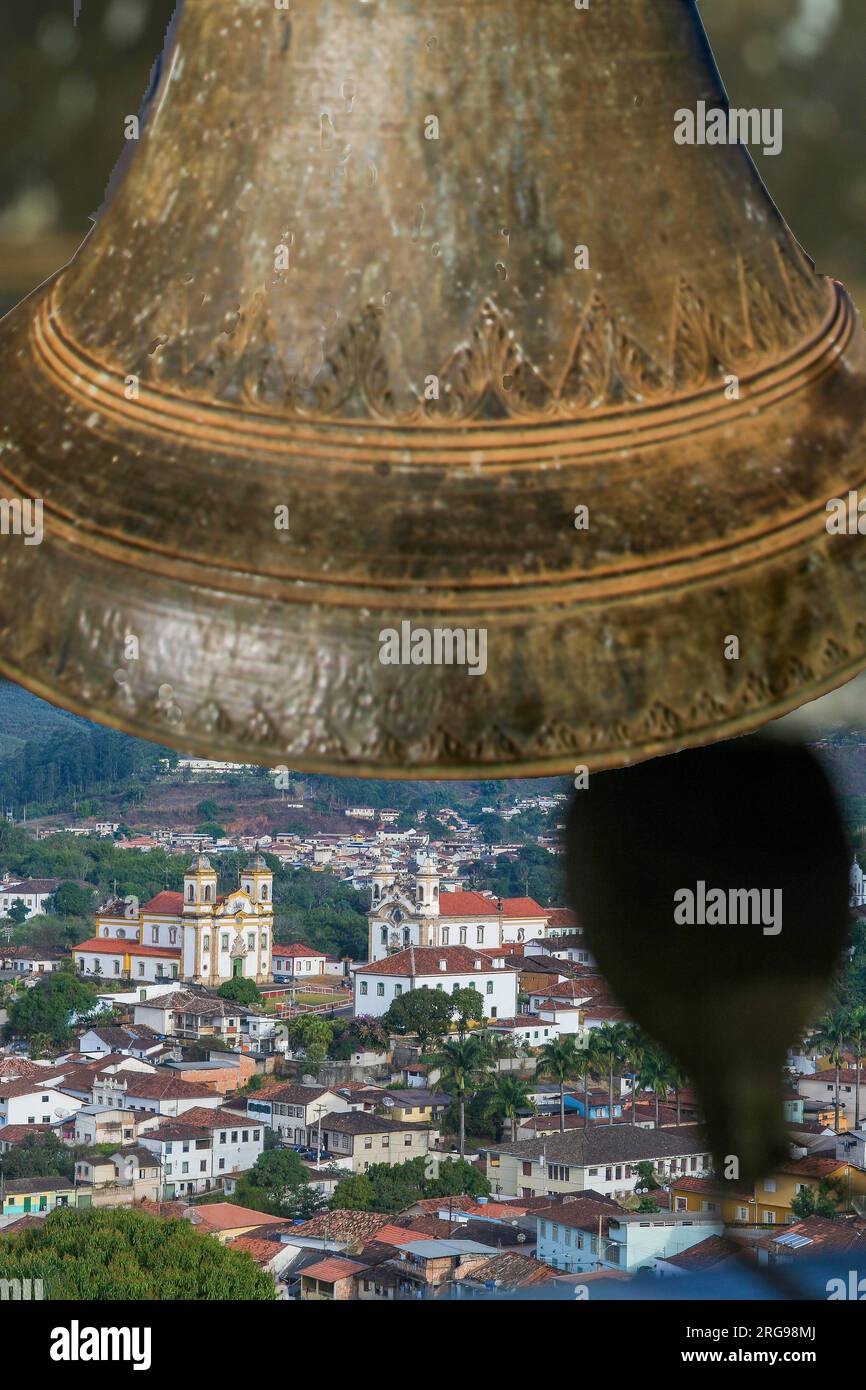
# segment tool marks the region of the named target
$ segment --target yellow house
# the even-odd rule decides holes
[[[733,1188],[731,1184],[714,1177],[705,1178],[685,1176],[670,1183],[671,1209],[675,1212],[702,1214],[717,1214],[726,1225],[755,1224],[757,1220],[757,1200],[754,1191],[747,1188]]]
[[[819,1189],[822,1182],[828,1181],[837,1186],[844,1200],[866,1194],[866,1172],[834,1156],[807,1155],[781,1163],[773,1173],[758,1181],[756,1188],[759,1221],[763,1224],[786,1224],[798,1219],[792,1209],[792,1200],[805,1188]]]
[[[866,1194],[866,1171],[832,1156],[807,1155],[781,1163],[775,1171],[757,1182],[753,1191],[746,1188],[732,1190],[731,1185],[717,1178],[684,1177],[670,1184],[672,1210],[676,1211],[719,1215],[726,1224],[786,1225],[798,1219],[791,1203],[804,1188],[819,1189],[822,1182],[830,1181],[836,1184],[843,1199]]]

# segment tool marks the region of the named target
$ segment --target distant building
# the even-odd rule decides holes
[[[354,973],[354,1006],[356,1015],[382,1016],[397,997],[419,988],[437,989],[449,994],[459,989],[471,988],[479,991],[482,999],[483,1017],[487,1019],[504,1018],[513,1019],[517,1011],[517,973],[501,956],[491,957],[463,946],[446,947],[411,947],[361,967]]]
[[[866,877],[855,856],[850,871],[850,905],[857,908],[866,907]]]
[[[261,854],[254,854],[241,874],[241,887],[218,897],[216,872],[205,855],[196,855],[184,877],[184,892],[163,891],[130,917],[123,903],[109,904],[97,918],[97,935],[72,949],[80,973],[152,981],[180,980],[215,987],[232,978],[248,978],[259,984],[270,983],[273,875]]]
[[[27,918],[42,914],[48,910],[50,902],[61,883],[69,881],[57,878],[23,879],[7,878],[0,883],[0,918],[7,918],[14,903],[18,900],[22,900],[27,910]],[[92,885],[80,881],[73,880],[84,889],[92,892]]]
[[[415,874],[399,874],[384,857],[371,877],[372,904],[368,917],[368,955],[371,962],[410,946],[431,947],[460,946],[489,949],[545,936],[549,912],[531,898],[494,898],[475,892],[443,892],[435,858],[424,856]]]

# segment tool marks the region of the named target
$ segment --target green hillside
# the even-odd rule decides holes
[[[13,683],[0,680],[0,760],[21,750],[27,742],[39,743],[57,733],[69,734],[94,727],[85,720],[38,699]]]

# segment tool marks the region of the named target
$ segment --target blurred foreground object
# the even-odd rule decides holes
[[[847,293],[815,272],[769,199],[743,146],[677,143],[676,113],[725,106],[695,8],[678,0],[629,0],[580,12],[556,0],[454,9],[441,27],[425,5],[297,1],[290,14],[251,0],[186,0],[131,165],[74,261],[6,318],[0,336],[0,485],[8,506],[43,505],[41,544],[10,533],[0,547],[0,671],[42,696],[93,718],[198,754],[384,776],[526,775],[625,763],[752,728],[843,682],[866,664],[866,557],[859,535],[827,535],[825,503],[856,488],[864,473],[866,345]]]
[[[788,1047],[816,1015],[848,941],[848,850],[838,807],[826,775],[811,751],[760,735],[592,777],[588,789],[575,795],[567,830],[567,869],[570,901],[584,922],[587,942],[613,994],[640,1026],[667,1048],[695,1080],[706,1118],[710,1147],[722,1176],[729,1157],[737,1159],[736,1178],[751,1182],[789,1152],[784,1138],[781,1076]]]

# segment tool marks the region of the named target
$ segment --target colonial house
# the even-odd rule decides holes
[[[79,1037],[78,1042],[79,1052],[98,1058],[113,1054],[125,1054],[143,1060],[153,1058],[164,1051],[164,1043],[153,1029],[145,1025],[118,1025],[102,1027],[96,1026],[90,1028]]]
[[[130,1205],[143,1199],[159,1201],[161,1184],[159,1156],[143,1145],[128,1144],[107,1155],[96,1153],[79,1159],[76,1163],[76,1184],[80,1200],[82,1196],[90,1196],[90,1205],[112,1207]]]
[[[320,1117],[347,1112],[351,1108],[348,1099],[336,1090],[312,1084],[284,1083],[260,1091],[246,1100],[246,1108],[249,1118],[276,1130],[285,1142],[306,1146],[309,1134],[314,1133]]]
[[[171,1073],[161,1073],[153,1075],[139,1075],[124,1071],[111,1075],[104,1075],[94,1082],[92,1098],[94,1103],[136,1110],[148,1111],[176,1117],[193,1108],[201,1107],[216,1109],[220,1104],[220,1096],[203,1084],[184,1082]]]
[[[866,1067],[862,1070],[860,1092],[860,1116],[855,1118],[856,1068],[842,1066],[839,1075],[839,1130],[855,1129],[866,1120]],[[800,1075],[798,1082],[798,1093],[808,1102],[820,1104],[823,1114],[831,1110],[835,1115],[836,1079],[835,1068],[828,1067],[811,1075]]]
[[[42,1084],[29,1079],[0,1081],[0,1127],[10,1125],[28,1125],[51,1124],[72,1114],[82,1104],[81,1100],[66,1093],[56,1085]]]
[[[394,999],[417,988],[438,989],[450,994],[459,989],[471,988],[480,991],[485,1019],[513,1018],[517,1011],[517,972],[499,956],[489,956],[477,950],[459,946],[410,947],[397,953],[383,957],[357,969],[354,976],[354,1006],[356,1015],[380,1016],[387,1012]]]
[[[581,1215],[571,1211],[568,1203],[537,1213],[538,1231],[537,1257],[557,1270],[580,1273],[606,1269],[632,1274],[641,1268],[654,1269],[656,1261],[677,1256],[710,1236],[722,1236],[725,1223],[718,1217],[667,1212],[645,1214],[599,1210]]]
[[[158,1125],[159,1117],[156,1112],[141,1112],[123,1108],[89,1103],[81,1106],[76,1112],[70,1128],[68,1142],[92,1148],[100,1145],[115,1144],[120,1148],[137,1142],[142,1134]]]
[[[702,1134],[696,1128],[647,1130],[633,1125],[617,1124],[539,1136],[535,1139],[497,1145],[487,1151],[487,1175],[496,1194],[527,1197],[581,1192],[590,1189],[618,1199],[633,1193],[640,1180],[639,1163],[650,1162],[658,1179],[688,1174],[703,1176],[712,1170],[712,1161]]]
[[[275,945],[272,954],[273,977],[275,981],[292,981],[306,977],[317,977],[325,974],[326,954],[300,943],[289,945]]]
[[[11,877],[7,874],[0,884],[0,918],[7,918],[14,904],[18,901],[22,901],[26,909],[26,918],[44,914],[49,910],[52,898],[61,884],[70,880],[52,878],[24,879]],[[93,892],[93,885],[79,880],[71,880],[88,892]]]
[[[177,991],[138,1002],[134,1008],[135,1025],[145,1024],[162,1036],[190,1041],[201,1041],[219,1037],[234,1045],[239,1045],[243,1031],[243,1021],[253,1010],[242,1004],[210,994],[188,991]]]
[[[389,862],[382,860],[371,878],[372,905],[368,918],[368,961],[374,962],[411,946],[426,948],[461,946],[469,948],[497,948],[545,935],[549,913],[531,898],[498,898],[475,892],[441,892],[441,882],[434,857],[428,856],[422,860],[416,874],[400,876]]]
[[[10,970],[23,975],[38,975],[47,974],[61,968],[68,959],[68,954],[55,950],[42,949],[31,946],[8,946],[0,946],[0,969]]]
[[[316,1143],[320,1132],[323,1148],[329,1152],[333,1166],[361,1174],[374,1164],[397,1164],[426,1154],[431,1142],[438,1138],[437,1132],[426,1126],[388,1120],[356,1110],[343,1113],[331,1113],[322,1118],[321,1125],[309,1126],[309,1141]]]
[[[60,1177],[30,1177],[25,1178],[5,1180],[2,1186],[2,1202],[0,1206],[0,1213],[4,1219],[35,1213],[46,1214],[58,1208],[73,1207],[79,1204],[79,1195],[72,1180]]]
[[[272,909],[273,876],[262,855],[255,853],[242,872],[240,887],[222,896],[217,893],[217,874],[204,854],[195,855],[185,876],[183,892],[162,891],[142,907],[116,900],[108,904],[96,918],[96,936],[72,949],[77,968],[83,973],[152,981],[176,979],[216,987],[230,978],[248,978],[262,985],[271,981]]]
[[[176,1118],[167,1120],[155,1129],[141,1136],[141,1144],[160,1159],[163,1177],[163,1197],[167,1200],[220,1188],[252,1168],[264,1149],[264,1126],[241,1119],[227,1111],[210,1111],[197,1107]]]

